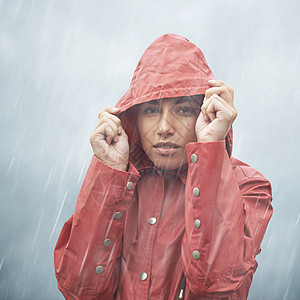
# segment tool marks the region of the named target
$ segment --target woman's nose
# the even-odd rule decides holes
[[[170,115],[168,114],[162,114],[160,120],[159,119],[158,130],[157,132],[158,134],[159,135],[163,137],[166,137],[174,134],[174,127],[172,123],[172,119]]]

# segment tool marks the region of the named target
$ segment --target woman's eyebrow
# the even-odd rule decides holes
[[[174,104],[174,105],[188,102],[189,103],[196,104],[199,102],[194,99],[189,97],[185,97],[178,99]],[[145,104],[156,105],[160,105],[160,104],[162,100],[161,99],[157,99],[155,100],[151,100],[145,103]]]
[[[198,102],[193,99],[189,98],[182,98],[178,100],[175,102],[175,106],[177,104],[181,104],[187,102],[194,104],[195,104]]]

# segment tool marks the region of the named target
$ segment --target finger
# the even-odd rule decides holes
[[[207,114],[207,110],[209,106],[210,106],[212,102],[216,100],[219,101],[225,105],[229,108],[231,109],[231,107],[224,99],[219,96],[215,94],[213,94],[210,98],[206,100],[204,104],[202,105],[201,109],[204,114]]]
[[[208,80],[209,85],[214,86],[222,86],[227,85],[224,81],[220,80]]]
[[[102,113],[105,112],[107,112],[111,114],[117,114],[120,110],[119,108],[115,107],[108,107],[106,108],[100,112],[98,116]]]
[[[215,94],[214,94],[208,99],[207,99],[201,108],[204,112],[208,109],[207,108],[214,99],[218,100],[220,102],[233,112],[234,110],[235,112],[235,108],[221,97]]]
[[[224,86],[220,86],[222,87],[214,87],[207,89],[205,93],[205,97],[208,99],[209,98],[213,95],[217,95],[221,97],[226,101],[231,104],[233,104],[233,99],[232,95],[229,90],[228,87]]]
[[[232,121],[236,118],[237,114],[237,111],[228,104],[225,100],[220,97],[216,95],[213,95],[207,102],[206,107],[204,107],[206,115],[212,120],[217,117],[219,113],[223,113],[224,116],[226,116],[226,119],[231,119]]]
[[[105,124],[109,124],[114,131],[114,132],[117,136],[119,132],[119,127],[112,119],[108,117],[105,117],[102,120],[104,125]]]
[[[98,124],[100,124],[106,122],[109,120],[112,122],[113,122],[117,125],[115,126],[121,126],[121,120],[117,117],[111,114],[107,113],[103,113],[102,115],[101,113],[100,119],[99,117]]]
[[[107,123],[103,123],[102,125],[95,130],[94,134],[96,135],[100,135],[105,139],[108,144],[111,144],[116,135],[117,137],[118,135],[118,128],[115,127],[115,123],[114,125]]]
[[[119,140],[119,136],[117,135],[115,135],[112,141],[114,142],[112,143],[117,143]]]
[[[206,114],[206,111],[208,106],[211,102],[214,96],[218,96],[216,95],[211,96],[210,98],[206,98],[205,96],[203,104],[201,107],[201,111],[204,113],[202,114]]]
[[[121,120],[117,117],[107,112],[103,112],[100,116],[98,120],[98,124],[97,124],[96,128],[100,126],[104,123],[109,121],[114,123],[117,127],[121,126]]]
[[[220,87],[225,86],[229,88],[231,88],[230,86],[223,81],[221,80],[209,80],[208,82],[210,86],[215,87]]]
[[[109,126],[111,125],[107,124],[106,125],[104,129],[105,137],[105,139],[108,145],[112,144],[113,141],[116,136],[117,136],[114,129]]]
[[[211,97],[210,99],[204,98],[203,105],[201,107],[201,111],[203,118],[203,119],[205,122],[210,120],[209,116],[207,114],[207,108],[211,101],[212,101]]]
[[[232,96],[234,95],[234,91],[232,87],[225,83],[224,81],[220,80],[209,80],[208,82],[210,86],[215,87],[226,87],[229,91]]]
[[[119,126],[121,122],[119,118],[113,114],[106,111],[99,113],[98,116],[98,120],[100,120],[104,117],[108,117],[115,121],[115,123]]]
[[[118,129],[119,129],[119,136],[126,137],[128,137],[125,131],[121,125]]]
[[[209,101],[205,111],[205,113],[207,120],[213,121],[216,117],[216,110],[214,108],[214,104],[213,100],[215,99],[211,99],[211,101]]]
[[[200,114],[205,122],[210,121],[210,120],[209,116],[205,113],[201,112],[203,113]]]
[[[218,99],[214,98],[210,103],[207,108],[206,110],[206,114],[212,122],[216,118],[217,112],[223,109],[224,110],[223,106],[222,108],[222,103],[219,102]]]
[[[108,107],[106,108],[99,113],[98,114],[98,121],[100,120],[103,115],[110,115],[112,116],[116,114],[120,111],[120,109],[115,107]]]

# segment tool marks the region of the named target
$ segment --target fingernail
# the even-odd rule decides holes
[[[214,83],[217,81],[212,79],[211,80],[207,80],[209,81],[207,82]]]
[[[115,107],[111,108],[114,110],[121,110],[119,108]]]
[[[122,127],[120,125],[118,129],[119,134],[123,133],[122,132]]]

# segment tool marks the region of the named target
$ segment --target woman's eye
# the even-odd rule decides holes
[[[154,107],[148,107],[150,108],[145,108],[143,111],[144,114],[155,114],[159,112],[159,109]]]
[[[179,107],[177,110],[177,111],[179,114],[190,115],[195,113],[194,109],[190,107]]]

